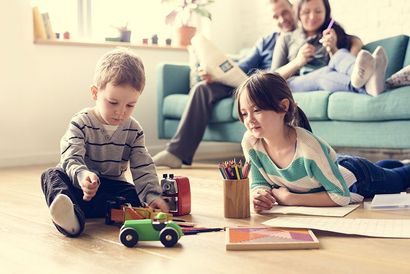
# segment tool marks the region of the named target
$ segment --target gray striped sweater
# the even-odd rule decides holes
[[[100,177],[105,177],[110,179],[126,181],[124,174],[129,166],[135,187],[140,199],[148,204],[159,196],[161,192],[155,167],[151,157],[145,146],[145,140],[143,131],[140,125],[135,119],[131,117],[119,126],[111,136],[106,132],[102,124],[97,118],[90,107],[81,111],[73,116],[70,122],[68,129],[62,138],[60,143],[61,151],[61,157],[59,165],[64,169],[76,187],[80,187],[79,182],[84,175],[84,171],[92,171]]]

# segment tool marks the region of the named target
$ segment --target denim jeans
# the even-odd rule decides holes
[[[367,198],[372,198],[376,194],[387,194],[398,193],[405,190],[410,186],[410,165],[403,165],[400,161],[390,160],[386,160],[375,163],[373,163],[363,158],[353,156],[339,155],[337,159],[337,163],[351,171],[355,176],[357,180],[355,184],[350,188],[351,192],[357,193]]]
[[[347,49],[339,49],[332,57],[328,65],[326,66],[304,75],[292,77],[288,79],[288,83],[292,92],[316,91],[320,90],[324,90],[332,92],[341,91],[350,91],[360,93],[365,93],[364,88],[356,89],[351,84],[351,75],[356,58],[355,56],[350,53]]]

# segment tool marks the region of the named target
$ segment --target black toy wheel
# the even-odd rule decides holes
[[[121,230],[120,233],[119,237],[122,244],[123,244],[127,247],[133,247],[137,244],[139,239],[138,234],[136,230],[132,228],[125,228]]]
[[[106,203],[106,211],[105,220],[105,224],[110,225],[114,223],[115,222],[111,220],[111,209],[116,208],[117,204],[115,201],[109,200]]]
[[[178,241],[178,235],[177,231],[173,228],[169,227],[165,228],[160,232],[160,240],[162,244],[166,247],[171,247],[175,245]]]

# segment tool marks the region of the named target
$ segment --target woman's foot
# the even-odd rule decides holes
[[[165,166],[171,168],[181,168],[182,166],[182,161],[176,156],[169,152],[165,150],[156,154],[153,158],[154,164],[157,166]]]
[[[372,55],[375,60],[375,67],[373,75],[370,77],[365,86],[366,91],[369,95],[376,96],[383,92],[385,89],[385,75],[387,67],[388,62],[387,55],[383,47],[379,46],[375,49],[375,50]]]
[[[371,53],[365,50],[361,50],[357,56],[352,72],[351,77],[351,82],[352,86],[358,89],[362,88],[366,83],[372,75],[374,73],[375,65],[375,60]]]

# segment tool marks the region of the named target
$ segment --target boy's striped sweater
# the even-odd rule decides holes
[[[315,192],[326,191],[334,202],[340,205],[346,205],[352,202],[359,202],[363,200],[363,197],[349,191],[349,187],[356,182],[356,178],[352,172],[336,163],[336,152],[325,142],[304,129],[296,127],[297,141],[295,154],[291,163],[286,168],[278,168],[270,158],[264,147],[262,140],[254,137],[248,130],[245,134],[242,141],[242,146],[246,160],[251,162],[251,188],[254,190],[258,188],[273,188],[283,186],[295,193],[311,193]]]
[[[131,117],[120,125],[111,136],[106,131],[101,123],[95,115],[92,109],[85,109],[73,116],[68,129],[62,138],[60,143],[61,151],[61,157],[59,166],[63,168],[75,186],[79,187],[79,182],[84,175],[84,171],[89,171],[93,172],[100,177],[106,177],[115,180],[127,181],[124,175],[129,165],[135,187],[137,192],[141,200],[149,203],[160,195],[161,190],[153,161],[146,148],[143,131],[140,125],[135,119]]]

